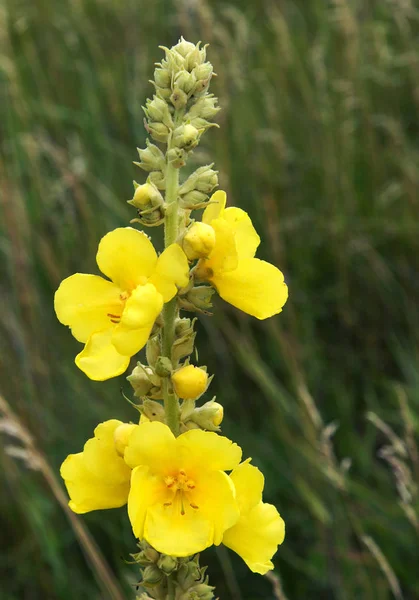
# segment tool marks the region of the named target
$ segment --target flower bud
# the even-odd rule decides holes
[[[159,388],[161,384],[160,378],[153,371],[150,367],[141,365],[141,363],[138,363],[131,373],[127,378],[134,390],[135,396],[140,397],[146,396],[155,388]]]
[[[144,570],[142,574],[142,581],[141,583],[145,586],[152,587],[157,585],[163,578],[163,574],[160,570],[156,565],[148,565]]]
[[[178,194],[183,195],[194,190],[194,189],[204,193],[210,193],[218,183],[218,172],[213,170],[211,164],[199,168],[187,178],[187,179],[181,186]]]
[[[224,413],[223,406],[213,400],[207,402],[202,406],[195,409],[189,419],[198,425],[200,428],[211,431],[219,431],[219,426],[223,419]]]
[[[114,432],[114,440],[115,448],[118,454],[123,457],[125,449],[128,444],[129,438],[132,432],[138,425],[132,424],[124,423],[118,426]]]
[[[171,96],[170,95],[170,100],[175,109],[178,110],[185,107],[187,103],[188,99],[187,95],[184,91],[179,88],[175,88]]]
[[[211,95],[205,95],[207,96],[200,97],[190,109],[187,114],[187,118],[191,120],[197,117],[204,119],[212,119],[221,109],[216,106],[217,98]]]
[[[197,190],[194,190],[190,192],[181,197],[181,201],[180,203],[183,208],[194,209],[201,208],[203,204],[207,202],[208,198],[208,195],[204,193]]]
[[[148,182],[144,183],[146,184],[139,185],[134,182],[134,184],[136,187],[133,198],[128,203],[141,210],[150,205],[155,207],[163,204],[163,199],[161,195],[156,186]]]
[[[178,43],[171,48],[172,51],[175,51],[180,54],[183,58],[187,57],[189,53],[193,52],[196,48],[195,44],[192,43],[187,41],[181,35],[181,37]]]
[[[165,190],[165,179],[164,174],[160,171],[154,171],[149,174],[148,178],[148,182],[153,184],[160,190]]]
[[[154,72],[154,79],[157,86],[164,88],[170,88],[171,84],[171,75],[170,70],[162,68],[156,68]]]
[[[167,152],[168,161],[172,166],[176,168],[180,168],[184,166],[186,162],[187,153],[181,148],[172,148]]]
[[[141,413],[150,421],[156,421],[165,422],[165,414],[164,407],[156,401],[148,399],[145,399],[141,407]]]
[[[173,138],[173,142],[175,146],[189,150],[194,148],[199,143],[200,133],[193,125],[188,124],[186,125],[182,125],[178,127],[174,130]]]
[[[167,126],[160,122],[149,122],[146,127],[153,139],[157,141],[162,143],[166,143],[168,139],[170,131]]]
[[[155,367],[156,374],[160,376],[161,377],[165,377],[169,376],[173,369],[172,363],[171,362],[169,358],[162,356],[161,356],[157,359]]]
[[[182,90],[187,95],[195,88],[197,81],[194,73],[190,73],[185,70],[180,70],[175,77],[174,84],[176,88]]]
[[[144,170],[149,172],[154,171],[163,171],[165,167],[165,160],[164,155],[158,147],[153,144],[147,139],[146,142],[147,147],[145,149],[141,149],[137,148],[141,162],[136,164]]]
[[[200,222],[195,222],[186,232],[182,241],[182,248],[189,260],[195,260],[199,258],[207,258],[212,251],[215,245],[215,231],[210,225]]]
[[[190,119],[190,124],[197,128],[198,129],[203,131],[204,132],[208,130],[209,128],[214,127],[219,127],[219,125],[215,123],[212,123],[200,117],[195,117]]]
[[[154,366],[157,360],[161,353],[161,347],[159,341],[157,337],[150,337],[146,345],[146,354],[147,362],[150,366]]]
[[[142,107],[148,119],[153,122],[159,122],[164,124],[169,128],[173,128],[173,121],[167,103],[162,99],[154,95],[152,100],[147,99],[146,103],[146,107]]]
[[[198,312],[202,312],[207,313],[212,306],[211,300],[213,295],[215,292],[214,288],[206,286],[198,286],[191,289],[186,295],[187,300]]]
[[[211,63],[209,62],[205,62],[203,63],[198,65],[194,67],[193,72],[197,80],[197,82],[204,80],[208,80],[212,77],[213,71],[213,67]]]
[[[204,393],[207,387],[208,379],[208,374],[202,368],[191,365],[186,366],[181,368],[172,375],[172,382],[176,393],[180,398],[187,399],[196,399]]]
[[[162,554],[159,559],[157,564],[160,569],[164,574],[168,576],[177,569],[178,565],[178,562],[176,558],[171,556]]]

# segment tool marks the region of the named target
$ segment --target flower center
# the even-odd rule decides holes
[[[195,503],[191,502],[190,494],[196,487],[195,481],[189,477],[183,469],[180,469],[176,475],[169,475],[163,478],[168,490],[171,494],[171,500],[164,503],[164,506],[172,506],[176,505],[176,508],[179,508],[181,515],[185,515],[185,506],[189,505],[192,509],[197,509],[199,508]]]

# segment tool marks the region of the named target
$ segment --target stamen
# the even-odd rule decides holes
[[[164,503],[164,506],[171,506],[172,504],[172,502],[168,502]]]
[[[190,506],[194,509],[199,509],[199,506],[195,504],[191,503],[190,502]]]
[[[194,481],[192,480],[188,480],[186,483],[186,487],[189,489],[194,489],[196,487]]]
[[[181,515],[184,516],[185,514],[184,501],[183,494],[181,494]]]

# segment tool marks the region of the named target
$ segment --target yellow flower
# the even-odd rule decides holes
[[[226,195],[224,191],[216,191],[211,198],[211,202],[203,213],[203,223],[210,225],[215,231],[215,246],[208,258],[204,258],[199,261],[196,270],[197,279],[207,280],[216,288],[221,298],[243,311],[260,319],[268,318],[280,312],[288,297],[288,291],[282,272],[271,264],[261,260],[254,258],[260,239],[254,228],[250,219],[246,212],[236,207],[232,207],[225,209]]]
[[[125,448],[121,444],[118,430],[129,425],[115,419],[99,424],[94,431],[94,437],[86,442],[83,452],[70,455],[66,458],[61,467],[61,475],[65,482],[70,498],[69,506],[75,512],[80,514],[94,510],[112,508],[123,506],[127,501],[130,484],[131,469],[127,466],[122,457],[118,452],[116,442],[119,442],[119,448]]]
[[[240,510],[240,518],[236,524],[225,532],[222,543],[241,556],[251,570],[262,575],[275,567],[271,560],[279,545],[283,542],[285,534],[285,525],[277,510],[273,505],[262,502],[262,493],[264,485],[264,477],[260,471],[246,461],[238,466],[231,475],[236,491],[236,497]]]
[[[117,228],[104,236],[100,242],[96,259],[99,268],[111,281],[98,276],[78,273],[69,277],[62,282],[55,295],[55,311],[60,322],[69,326],[75,338],[86,346],[76,357],[76,364],[91,379],[100,381],[122,374],[127,368],[131,357],[146,344],[155,320],[161,311],[164,303],[172,299],[177,294],[177,288],[186,286],[188,282],[188,264],[185,254],[177,244],[172,244],[158,257],[151,242],[145,234],[132,228]]]
[[[207,387],[208,381],[208,374],[201,368],[192,365],[188,365],[181,368],[173,374],[171,378],[176,394],[183,399],[196,399],[204,393]]]
[[[176,438],[167,426],[159,422],[152,422],[139,425],[132,434],[125,452],[125,461],[133,469],[128,504],[128,512],[135,536],[148,542],[158,551],[172,556],[183,557],[199,552],[213,544],[220,545],[224,532],[235,524],[239,517],[232,480],[223,472],[237,467],[241,457],[241,449],[225,437],[197,429],[188,431]]]

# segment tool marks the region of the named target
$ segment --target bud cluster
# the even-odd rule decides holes
[[[140,595],[136,600],[147,600],[165,598],[167,594],[167,578],[171,576],[175,589],[175,600],[214,600],[213,587],[208,584],[208,578],[205,574],[206,568],[201,568],[199,564],[199,555],[177,558],[159,553],[144,540],[139,543],[140,552],[131,555],[133,561],[139,565],[141,570],[141,580],[138,585],[145,589],[146,593]]]

